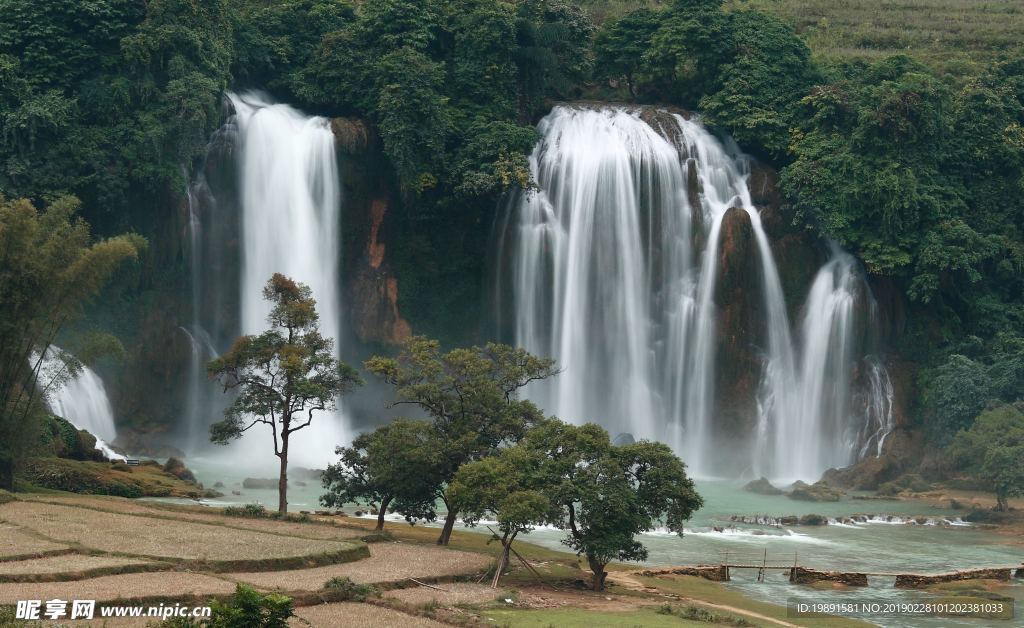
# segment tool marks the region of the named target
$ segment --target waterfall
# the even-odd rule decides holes
[[[758,469],[762,474],[788,479],[810,478],[832,466],[844,466],[849,463],[850,436],[845,433],[849,409],[853,353],[854,312],[862,284],[852,256],[835,250],[833,256],[816,274],[809,292],[801,328],[802,349],[798,374],[782,388],[777,383],[765,382],[765,386],[775,392],[761,410],[766,414],[763,421],[771,427],[765,431],[773,435],[773,443],[761,443],[764,448],[775,447],[771,465]],[[768,369],[776,372],[785,370],[772,364]]]
[[[191,272],[192,298],[192,323],[190,327],[178,326],[190,343],[190,354],[185,409],[186,444],[188,449],[194,449],[209,439],[205,434],[210,418],[211,410],[218,407],[211,395],[219,392],[212,387],[206,374],[206,364],[219,355],[208,332],[203,328],[201,308],[207,269],[204,265],[202,223],[199,211],[204,199],[212,205],[213,199],[202,174],[190,179],[186,171],[186,182],[185,195],[188,213],[187,231],[188,235],[188,260]]]
[[[870,356],[867,360],[868,368],[869,386],[866,400],[863,425],[857,442],[863,443],[857,457],[862,458],[872,455],[877,456],[881,455],[886,438],[895,429],[895,421],[893,413],[894,389],[887,369],[877,356]]]
[[[865,352],[867,343],[858,337],[858,325],[875,325],[877,316],[875,305],[854,257],[832,245],[831,258],[816,274],[807,297],[800,332],[802,349],[794,376],[783,389],[766,377],[762,384],[762,393],[766,400],[760,407],[758,450],[772,453],[757,465],[756,472],[782,480],[814,478],[827,468],[845,466],[868,455],[880,455],[886,437],[894,428],[892,383],[879,355]],[[864,390],[856,396],[854,390],[859,371],[863,372],[861,386]],[[777,370],[773,364],[767,370]]]
[[[791,330],[784,293],[769,240],[748,189],[748,160],[691,118],[647,108],[558,106],[539,123],[542,138],[529,158],[536,189],[515,194],[496,223],[496,307],[500,334],[533,353],[556,359],[563,372],[553,379],[532,385],[527,394],[544,408],[567,421],[597,421],[612,432],[669,442],[698,475],[755,470],[814,479],[829,466],[858,454],[850,443],[881,442],[885,410],[865,410],[863,424],[850,420],[855,354],[853,318],[863,282],[850,255],[836,253],[814,281],[798,334]],[[715,390],[721,304],[716,303],[723,224],[731,208],[749,218],[760,305],[756,328],[762,365],[759,390],[750,396],[752,434],[722,434],[718,425],[720,401]],[[870,399],[885,398],[884,384],[880,383]],[[876,378],[888,381],[879,361]]]
[[[515,343],[536,354],[553,357],[565,371],[554,379],[537,384],[530,393],[543,407],[568,420],[592,419],[612,430],[650,437],[657,432],[665,401],[656,380],[656,312],[666,309],[659,299],[675,299],[675,326],[687,326],[684,295],[693,290],[686,283],[692,264],[689,211],[678,211],[685,206],[685,186],[677,149],[656,131],[625,110],[607,109],[598,111],[558,107],[539,124],[544,138],[530,156],[531,169],[539,189],[523,196],[515,211],[508,213],[502,230],[511,265],[501,270],[510,279]],[[651,288],[656,281],[663,292]]]
[[[60,358],[61,350],[54,345],[46,350],[39,376],[39,385],[49,388],[44,396],[51,413],[63,418],[79,429],[85,430],[96,437],[96,448],[102,451],[109,458],[124,458],[106,445],[117,437],[112,406],[107,395],[103,380],[91,369],[83,364],[77,374],[69,375],[67,364]],[[32,359],[38,359],[38,353]]]
[[[274,273],[279,272],[310,286],[316,300],[322,335],[335,340],[335,352],[337,356],[342,319],[339,287],[341,194],[335,157],[335,140],[327,119],[304,114],[287,105],[271,103],[263,94],[250,92],[242,94],[227,94],[235,111],[234,119],[241,218],[240,328],[242,333],[253,334],[265,331],[270,307],[263,297],[262,288]],[[345,441],[341,429],[342,416],[327,416],[322,413],[320,417],[295,435],[295,460],[301,463],[320,464],[329,459],[335,446]],[[265,439],[267,435],[259,434],[253,440]]]

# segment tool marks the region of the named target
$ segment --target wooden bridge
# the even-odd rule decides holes
[[[1013,578],[1024,578],[1024,563],[976,568],[940,573],[876,572],[852,572],[819,570],[800,565],[798,553],[769,555],[766,548],[761,553],[720,551],[718,564],[671,567],[643,571],[642,575],[652,576],[669,574],[692,575],[715,581],[730,581],[732,569],[757,569],[757,582],[764,582],[766,573],[772,570],[789,572],[789,582],[796,584],[811,584],[815,582],[833,582],[853,586],[867,586],[869,577],[894,577],[896,588],[918,588],[942,582],[977,579],[989,579],[1009,581]]]

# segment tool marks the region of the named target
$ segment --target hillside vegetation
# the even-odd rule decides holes
[[[1024,26],[1024,3],[1012,0],[731,0],[731,7],[755,9],[776,15],[791,23],[817,56],[841,58],[878,58],[897,53],[909,54],[935,67],[957,73],[975,71],[980,63],[996,56],[1000,52],[1020,46]]]
[[[1020,47],[1024,25],[1024,3],[1014,0],[727,0],[726,8],[732,10],[756,10],[774,15],[791,24],[817,57],[833,60],[857,58],[872,60],[895,54],[908,54],[937,69],[959,75],[972,74],[980,70],[983,64],[1007,50]],[[670,3],[663,0],[582,0],[580,4],[586,8],[595,22],[599,24],[639,8],[660,8]]]

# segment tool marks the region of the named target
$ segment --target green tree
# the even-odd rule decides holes
[[[406,46],[386,53],[377,64],[376,73],[378,96],[375,113],[384,146],[401,180],[418,192],[434,187],[438,180],[438,172],[453,125],[448,99],[440,92],[445,79],[443,66],[411,47]]]
[[[1004,405],[980,414],[969,429],[960,431],[952,443],[951,453],[968,471],[976,474],[990,485],[997,497],[996,511],[1008,511],[1008,498],[1018,496],[1024,496],[1024,414],[1019,406]]]
[[[287,628],[289,619],[294,615],[292,599],[275,593],[263,594],[243,584],[237,584],[235,592],[228,601],[222,602],[215,600],[211,605],[211,617],[198,624],[209,628]]]
[[[136,259],[146,242],[138,236],[126,235],[98,241],[91,236],[89,225],[77,216],[79,201],[72,197],[59,197],[40,211],[28,200],[7,200],[0,194],[0,487],[12,489],[14,467],[19,455],[27,450],[25,438],[34,434],[33,419],[39,416],[39,404],[55,377],[67,377],[80,367],[70,356],[62,355],[67,368],[56,374],[41,374],[43,359],[60,332],[82,314],[82,306],[90,301],[124,262]]]
[[[512,545],[518,535],[527,533],[537,526],[552,521],[558,521],[558,510],[545,493],[557,487],[545,484],[546,477],[537,473],[537,461],[531,452],[519,447],[509,447],[501,450],[495,455],[465,464],[459,468],[451,483],[450,492],[455,508],[461,512],[464,523],[472,528],[486,517],[493,516],[496,520],[502,552],[492,583],[492,588],[497,586],[501,575],[508,564]]]
[[[308,287],[276,273],[264,288],[264,298],[274,305],[267,319],[271,328],[259,335],[239,337],[228,352],[208,364],[207,371],[226,391],[237,390],[237,395],[224,413],[225,418],[210,427],[211,441],[224,446],[258,424],[269,425],[275,454],[280,460],[278,512],[287,513],[287,473],[290,438],[293,433],[310,425],[317,412],[330,412],[335,409],[338,397],[349,392],[362,382],[355,370],[334,358],[333,340],[320,336],[315,302]]]
[[[637,98],[637,75],[642,72],[645,66],[644,57],[651,45],[651,39],[662,23],[663,13],[643,8],[631,12],[614,21],[604,24],[596,36],[594,44],[595,70],[600,76],[613,79],[624,78],[630,97]]]
[[[126,0],[92,0],[87,5],[69,0],[40,3],[24,0],[0,1],[0,188],[9,194],[38,199],[57,193],[72,193],[83,199],[86,213],[94,227],[106,232],[150,225],[153,195],[180,189],[181,167],[204,154],[209,133],[220,123],[220,96],[227,84],[232,48],[232,29],[229,0],[153,0],[143,3]]]
[[[589,47],[594,31],[593,25],[586,13],[579,7],[562,0],[522,0],[517,8],[516,46],[512,52],[518,70],[520,122],[527,122],[542,105],[545,97],[566,97],[573,86],[587,77],[590,71]]]
[[[506,557],[514,535],[546,522],[567,531],[564,543],[586,558],[592,571],[594,590],[603,590],[607,564],[614,560],[645,560],[648,551],[635,537],[659,525],[681,535],[685,521],[704,503],[686,473],[685,465],[665,444],[643,441],[629,445],[613,446],[605,429],[595,425],[574,426],[550,419],[532,427],[518,443],[495,456],[460,468],[451,487],[455,498],[469,510],[469,524],[479,520],[483,513],[494,513],[498,518]]]
[[[492,455],[502,446],[517,441],[531,425],[543,419],[543,415],[533,403],[518,398],[519,391],[529,383],[550,377],[557,372],[552,360],[534,357],[524,350],[492,343],[482,347],[460,348],[442,354],[438,342],[422,337],[411,337],[397,357],[374,357],[367,361],[366,368],[394,387],[396,398],[392,405],[415,405],[433,419],[439,471],[429,497],[437,496],[446,506],[447,513],[438,544],[446,545],[459,512],[448,491],[451,479],[463,464]]]
[[[388,424],[358,436],[349,447],[338,447],[339,462],[329,465],[323,476],[323,487],[329,490],[319,499],[324,506],[339,508],[348,503],[363,503],[379,509],[376,530],[384,530],[385,517],[390,508],[405,515],[410,522],[421,519],[431,521],[436,518],[435,507],[437,488],[441,485],[439,448],[431,422],[397,418]]]
[[[973,420],[986,406],[992,397],[992,384],[986,365],[962,355],[952,355],[946,361],[931,372],[929,380],[925,382],[923,397],[926,408],[930,414],[928,426],[933,439],[940,444],[946,444],[958,431],[968,428]]]
[[[257,0],[239,0],[232,16],[234,39],[234,53],[231,65],[234,81],[260,86],[275,93],[281,92],[291,95],[290,100],[307,99],[312,96],[306,84],[312,80],[310,74],[320,52],[324,37],[349,28],[356,18],[355,5],[348,0],[290,0],[268,3]]]
[[[748,151],[757,151],[776,159],[784,159],[789,147],[790,129],[796,122],[797,103],[817,78],[807,45],[797,36],[789,25],[774,17],[755,11],[739,11],[728,14],[732,46],[731,59],[718,68],[714,90],[704,95],[699,102],[699,109],[709,122],[725,130]]]

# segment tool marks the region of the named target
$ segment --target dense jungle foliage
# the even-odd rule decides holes
[[[491,216],[506,188],[531,185],[527,156],[537,137],[533,125],[554,100],[582,98],[669,104],[700,111],[706,122],[731,135],[748,151],[780,169],[786,211],[794,226],[835,240],[859,257],[871,275],[895,286],[908,302],[905,328],[894,338],[896,351],[916,365],[922,393],[915,414],[944,443],[993,402],[1011,402],[1024,396],[1024,53],[1003,46],[952,75],[920,56],[842,55],[840,45],[816,56],[787,19],[753,9],[779,8],[766,1],[680,0],[657,2],[546,0],[113,0],[0,0],[0,193],[41,203],[68,193],[82,200],[82,213],[102,235],[134,230],[150,238],[184,185],[184,173],[202,157],[208,136],[223,121],[222,91],[257,87],[311,112],[362,117],[374,125],[402,196],[399,263],[402,307],[422,332],[450,340],[479,327],[479,305]],[[825,27],[800,24],[808,37]]]

